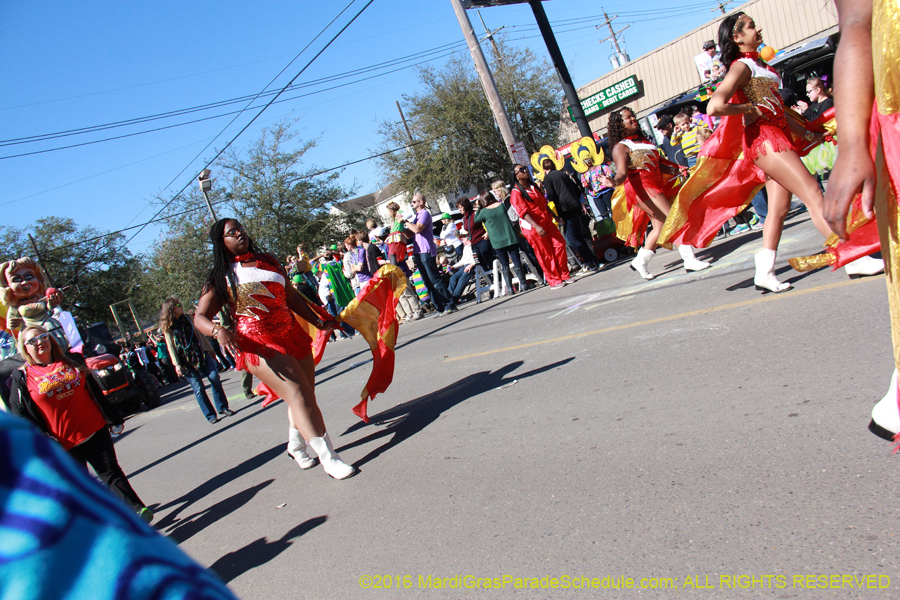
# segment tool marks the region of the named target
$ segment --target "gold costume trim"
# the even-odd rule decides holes
[[[777,93],[777,85],[772,79],[765,77],[751,77],[750,82],[741,88],[750,102],[755,105],[767,107],[774,115],[781,111],[781,104],[780,97]]]
[[[235,313],[238,315],[259,319],[259,315],[249,310],[250,307],[266,313],[271,312],[252,295],[258,295],[274,299],[274,296],[261,282],[255,281],[252,282],[242,283],[237,286],[237,298],[235,298]]]
[[[833,263],[834,257],[829,253],[823,253],[807,256],[790,258],[788,261],[792,268],[799,272],[805,272],[817,269],[822,267],[829,266]]]
[[[879,134],[876,147],[875,166],[876,184],[874,205],[888,292],[893,347],[896,368],[900,369],[900,290],[897,285],[900,280],[900,207],[898,207],[898,199],[894,196],[884,154],[883,141]]]
[[[642,170],[649,171],[654,165],[654,161],[649,155],[655,151],[647,150],[631,150],[629,154],[629,170]]]
[[[873,0],[872,29],[873,69],[875,88],[875,94],[878,104],[879,112],[886,115],[897,114],[900,110],[900,79],[897,75],[897,70],[900,66],[900,38],[897,34],[900,29],[900,0]]]
[[[627,205],[627,200],[624,185],[619,185],[615,189],[610,201],[611,202],[613,219],[616,226],[616,236],[623,241],[627,242],[630,238],[632,234],[633,224],[632,214]]]

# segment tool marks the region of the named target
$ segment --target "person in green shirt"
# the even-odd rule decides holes
[[[518,238],[509,218],[504,205],[490,191],[484,191],[476,202],[475,223],[483,223],[488,235],[488,239],[499,261],[503,278],[510,294],[514,293],[510,275],[509,264],[511,259],[519,284],[520,291],[525,289],[526,282],[520,258]]]

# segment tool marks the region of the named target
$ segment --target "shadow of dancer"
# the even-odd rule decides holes
[[[319,516],[308,520],[298,525],[283,535],[280,539],[270,542],[265,537],[257,539],[241,549],[228,553],[211,565],[209,569],[218,575],[224,583],[228,583],[251,569],[261,566],[273,559],[285,550],[298,538],[327,521],[327,516]]]
[[[506,376],[525,364],[521,361],[513,362],[492,372],[486,371],[471,374],[442,389],[409,401],[386,410],[371,417],[372,424],[391,422],[387,428],[338,448],[339,452],[390,436],[386,443],[373,450],[359,460],[354,462],[354,466],[359,467],[418,433],[440,417],[442,413],[462,402],[510,383],[515,379],[521,379],[541,374],[555,369],[572,361],[575,357],[570,357],[518,375],[514,378]],[[346,430],[342,436],[366,427],[366,423],[359,422]]]
[[[218,474],[179,498],[153,509],[158,513],[175,506],[176,508],[157,521],[155,528],[162,531],[180,522],[179,514],[187,508],[209,494],[234,480],[259,468],[284,452],[284,443],[274,447],[248,459],[226,471]],[[202,527],[195,526],[191,528],[190,535],[194,534],[231,512],[241,505],[233,506],[228,502],[233,503],[233,498],[238,498],[239,494],[220,503],[228,508],[227,512],[219,514],[212,514],[216,519],[207,518],[203,520]],[[173,535],[173,540],[180,542],[190,536],[180,539]],[[193,515],[187,519],[195,519],[198,515]],[[245,498],[243,503],[248,502],[250,498]]]
[[[257,493],[275,481],[270,479],[240,492],[205,509],[181,519],[177,520],[167,533],[168,538],[179,544],[242,507],[251,501]]]

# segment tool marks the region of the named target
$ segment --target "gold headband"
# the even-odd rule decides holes
[[[737,13],[737,18],[733,27],[732,32],[732,37],[733,37],[738,34],[739,28],[738,30],[740,23],[741,25],[741,18],[746,13]]]

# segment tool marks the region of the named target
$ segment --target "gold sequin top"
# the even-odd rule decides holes
[[[873,0],[872,37],[873,67],[875,91],[879,112],[886,115],[900,112],[900,43],[900,0]]]
[[[751,103],[760,108],[765,116],[775,120],[784,114],[783,102],[778,90],[782,85],[781,77],[773,71],[760,65],[754,60],[750,58],[742,58],[735,62],[742,62],[751,69],[751,78],[749,82],[738,90],[738,102],[743,103]]]

